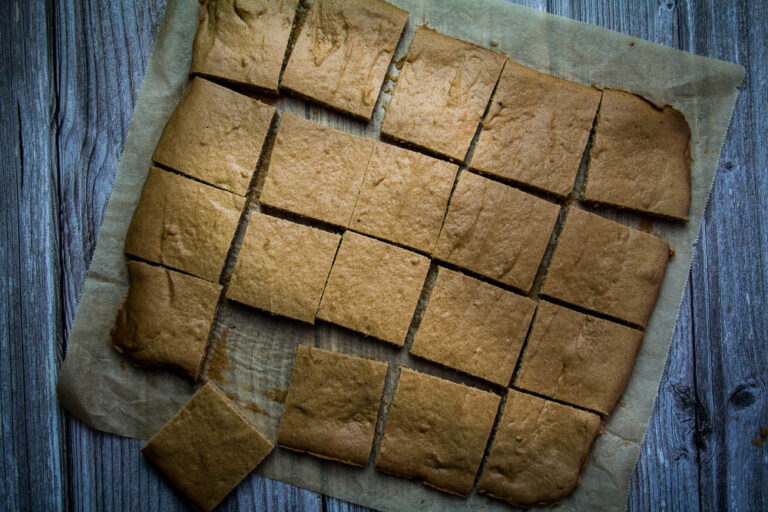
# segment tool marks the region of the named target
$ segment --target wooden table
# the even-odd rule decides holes
[[[4,3],[0,25],[0,176],[2,215],[0,222],[0,417],[3,437],[0,446],[0,505],[10,510],[185,510],[184,502],[139,455],[140,442],[99,433],[80,424],[61,409],[55,397],[55,384],[73,319],[145,68],[162,18],[165,0],[101,0],[55,1],[13,0]],[[627,507],[632,510],[768,510],[768,446],[753,442],[768,419],[768,151],[766,147],[768,83],[768,4],[763,0],[677,0],[527,0],[527,5],[702,55],[738,62],[748,69],[723,152],[656,404],[633,480]],[[252,474],[224,503],[221,510],[354,510],[360,508]]]

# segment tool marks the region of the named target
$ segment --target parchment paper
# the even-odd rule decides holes
[[[582,83],[634,91],[660,105],[670,104],[684,113],[692,131],[692,201],[689,224],[654,221],[653,232],[669,241],[677,255],[670,262],[659,298],[622,403],[606,421],[605,432],[595,441],[579,487],[561,506],[560,510],[623,510],[630,478],[653,406],[675,324],[697,234],[717,165],[718,157],[744,73],[742,66],[691,55],[599,28],[496,0],[466,2],[457,0],[389,0],[410,12],[409,22],[395,58],[405,55],[416,26],[426,23],[444,33],[488,47],[492,44],[525,65]],[[195,386],[168,372],[137,370],[121,359],[108,340],[117,307],[128,286],[123,248],[124,238],[150,164],[151,155],[166,120],[186,87],[199,6],[197,0],[169,0],[163,23],[139,97],[70,339],[59,385],[59,398],[66,409],[93,428],[144,440],[156,432],[190,396]],[[398,363],[481,387],[481,382],[409,357],[408,352],[327,324],[311,327],[226,302],[219,313],[205,374],[235,398],[274,441],[297,345],[302,343],[391,362],[384,402],[390,399]],[[381,510],[510,510],[509,504],[473,493],[466,499],[452,497],[411,481],[374,472],[371,461],[363,470],[279,449],[256,471],[269,477]],[[372,122],[367,125],[293,98],[270,98],[280,111],[291,111],[344,130],[376,138],[389,94],[383,94]],[[639,228],[638,216],[603,210],[601,214]],[[389,73],[399,74],[394,64]]]

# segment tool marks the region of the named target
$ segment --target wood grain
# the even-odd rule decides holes
[[[187,510],[182,500],[139,455],[140,442],[94,432],[67,416],[55,402],[55,380],[133,110],[134,102],[159,27],[165,0],[124,1],[28,2],[11,0],[0,23],[0,61],[6,66],[0,78],[0,181],[2,193],[0,309],[0,495],[9,510]],[[529,0],[526,5],[699,54],[742,63],[748,71],[725,144],[670,353],[628,501],[629,510],[768,510],[768,449],[751,444],[762,424],[768,426],[767,357],[768,309],[768,155],[765,148],[768,127],[765,97],[768,92],[765,50],[768,8],[764,2],[713,0],[699,1]],[[359,511],[360,507],[252,475],[222,505],[221,510],[310,510]]]

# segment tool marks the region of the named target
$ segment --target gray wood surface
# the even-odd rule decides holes
[[[65,345],[144,72],[163,13],[165,0],[97,0],[57,1],[10,0],[0,21],[0,178],[0,425],[0,506],[10,510],[187,510],[182,500],[139,455],[140,442],[94,432],[66,415],[57,404],[54,387]],[[666,369],[627,503],[630,510],[768,510],[768,446],[753,444],[761,425],[768,425],[768,241],[767,62],[768,5],[763,0],[733,2],[726,0],[679,1],[539,0],[527,5],[703,55],[740,62],[748,71],[721,158]],[[356,506],[252,475],[226,501],[220,510],[361,510]]]

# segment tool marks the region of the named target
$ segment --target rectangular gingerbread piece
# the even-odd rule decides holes
[[[281,80],[281,87],[360,118],[370,120],[391,59],[408,17],[408,12],[381,0],[315,0],[312,4],[293,48]]]
[[[402,368],[396,391],[387,419],[383,439],[376,458],[376,469],[384,472],[417,480],[442,491],[465,497],[471,489],[488,441],[501,397],[491,393]]]
[[[536,305],[532,300],[446,268],[440,268],[423,317],[410,352],[415,355],[506,387],[510,381]]]
[[[164,268],[137,261],[129,261],[130,287],[117,312],[115,324],[110,333],[113,346],[135,365],[151,367],[170,367],[193,380],[198,379],[205,352],[208,336],[212,326],[222,286],[201,279]]]
[[[277,92],[279,77],[294,21],[298,0],[201,0],[200,23],[194,40],[191,69],[191,73],[206,75],[261,88],[273,92]]]
[[[540,301],[537,312],[515,385],[520,388],[608,415],[623,392],[632,371],[635,359],[643,338],[644,332],[547,302]]]
[[[590,447],[600,427],[600,419],[598,415],[560,404],[510,389],[478,486],[478,491],[524,508],[561,502],[578,485],[580,472],[587,460]]]
[[[262,204],[342,227],[348,226],[355,204],[375,141],[336,130],[287,113],[282,115],[261,197]]]
[[[690,128],[683,114],[670,106],[658,107],[641,97],[628,92],[606,89],[604,93],[597,119],[597,125],[593,144],[590,152],[584,199],[636,211],[679,220],[687,221],[691,198],[691,185]]]
[[[308,453],[323,458],[358,466],[366,465],[371,451],[381,398],[388,366],[386,363],[364,359],[299,345],[294,365],[292,377],[278,431],[278,444],[289,449]]]
[[[384,135],[428,150],[455,160],[464,160],[505,61],[502,55],[482,47],[444,35],[425,27],[419,27],[416,31],[381,128]]]
[[[507,60],[503,70],[470,163],[473,169],[523,184],[564,198],[572,189],[601,97],[600,90],[548,75]]]
[[[227,291],[227,298],[276,314],[310,323],[314,322],[320,300],[341,236],[300,224],[259,213],[252,213]]]
[[[318,318],[388,342],[399,346],[403,346],[429,267],[428,258],[412,252],[347,230],[344,235],[324,292],[318,312]]]
[[[152,167],[148,175],[126,236],[125,253],[137,257],[194,275],[212,282],[218,282],[245,202],[243,197],[187,179],[181,176]]]
[[[199,390],[179,412],[156,434],[142,448],[142,452],[157,469],[195,506],[201,510],[210,511],[250,473],[273,450],[273,444],[247,420],[237,406],[214,384],[209,382]]]
[[[530,290],[547,246],[560,210],[558,205],[511,187],[468,172],[462,172],[450,202],[447,214],[433,255],[436,259],[447,262],[526,292]]]
[[[599,313],[623,320],[632,324],[645,327],[653,310],[663,279],[669,256],[669,245],[659,237],[636,230],[589,212],[569,207],[564,226],[554,253],[542,291],[543,295]]]
[[[349,228],[428,253],[434,249],[458,168],[456,165],[388,144],[376,143],[370,159]]]
[[[260,102],[203,79],[195,77],[166,124],[159,142],[152,157],[154,162],[209,184],[243,196],[247,193],[253,174],[256,169],[270,125],[275,113],[275,109]]]

